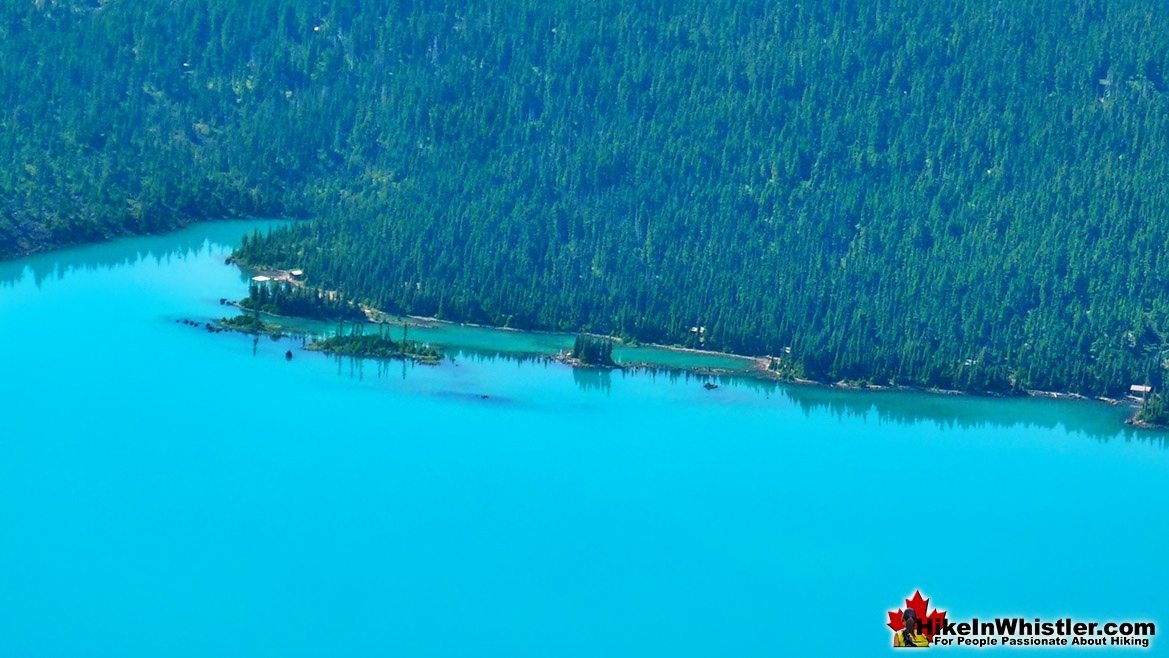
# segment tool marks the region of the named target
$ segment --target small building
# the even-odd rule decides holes
[[[298,278],[303,277],[304,271],[300,269],[294,269],[289,271],[290,276],[294,278]]]
[[[258,283],[265,283],[271,281],[270,277],[262,275],[252,276],[252,281]]]
[[[1152,386],[1134,384],[1129,387],[1130,392],[1127,398],[1135,403],[1139,403],[1143,406],[1148,404],[1150,394],[1152,390]]]

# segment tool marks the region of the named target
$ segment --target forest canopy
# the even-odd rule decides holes
[[[0,25],[0,147],[12,163],[0,169],[0,256],[129,232],[162,230],[194,219],[256,214],[312,218],[244,243],[237,256],[254,265],[304,268],[311,283],[385,310],[518,327],[588,332],[776,357],[779,370],[794,376],[993,390],[1050,389],[1116,395],[1135,382],[1161,384],[1169,325],[1169,176],[1169,89],[1165,80],[1169,21],[1160,3],[1128,1],[1039,3],[810,0],[786,4],[712,0],[281,3],[271,1],[7,2]]]

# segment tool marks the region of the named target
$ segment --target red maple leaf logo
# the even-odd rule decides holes
[[[946,612],[935,609],[926,613],[929,606],[929,599],[923,598],[918,589],[912,598],[905,600],[905,608],[900,608],[896,611],[888,611],[889,620],[887,624],[894,632],[901,632],[905,627],[905,622],[903,616],[906,608],[914,610],[919,621],[919,632],[926,636],[931,641],[936,632],[946,620]]]

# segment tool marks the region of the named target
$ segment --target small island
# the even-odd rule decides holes
[[[441,360],[441,353],[430,345],[407,340],[395,341],[390,338],[384,327],[376,334],[364,334],[364,325],[355,325],[348,334],[340,332],[335,335],[315,341],[307,345],[306,349],[334,355],[382,359],[407,358],[426,365],[437,365]]]
[[[575,367],[619,368],[620,366],[612,359],[613,340],[582,333],[577,335],[572,350],[566,354],[562,354],[560,360]]]

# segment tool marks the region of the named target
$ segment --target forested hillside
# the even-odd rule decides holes
[[[337,4],[218,1],[29,3],[6,0],[0,44],[0,144],[13,163],[0,169],[0,251],[9,255],[47,245],[231,214],[283,213],[314,218],[275,235],[248,239],[238,256],[254,264],[304,267],[311,282],[394,311],[521,327],[579,330],[778,357],[787,374],[995,390],[1038,388],[1115,394],[1134,382],[1161,384],[1169,322],[1169,92],[1169,19],[1160,3],[1119,1],[1041,3],[806,0],[770,4],[730,0],[561,1],[482,0]]]
[[[347,84],[322,67],[319,58],[335,50],[311,31],[319,17],[307,7],[282,9],[279,2],[172,2],[0,0],[0,152],[5,159],[0,171],[0,257],[126,233],[159,231],[202,218],[292,213],[302,210],[314,176],[334,169],[342,160],[333,150],[333,124],[351,121],[354,100],[349,91],[329,97],[333,84]]]

